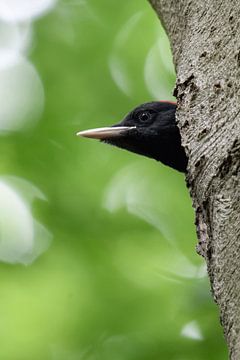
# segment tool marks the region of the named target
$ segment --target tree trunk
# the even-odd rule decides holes
[[[230,359],[240,360],[240,177],[240,0],[214,0],[149,0],[161,19],[170,40],[177,76],[175,92],[178,102],[177,120],[182,137],[182,141],[189,158],[187,180],[196,213],[196,220],[199,243],[198,250],[206,259],[213,295],[220,309],[221,319],[229,349]]]

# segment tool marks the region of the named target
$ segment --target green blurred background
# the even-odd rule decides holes
[[[204,261],[195,252],[196,238],[191,200],[185,185],[184,176],[158,163],[94,141],[77,138],[74,133],[82,129],[109,125],[120,120],[127,112],[140,103],[155,99],[171,100],[175,77],[167,38],[147,0],[116,1],[106,0],[66,0],[55,3],[51,10],[31,20],[31,42],[24,56],[33,64],[41,82],[40,88],[45,98],[40,118],[33,125],[34,111],[26,115],[28,125],[2,132],[0,142],[1,158],[0,205],[0,258],[0,359],[7,360],[185,360],[227,359],[227,355],[217,308],[211,297]],[[17,210],[7,196],[9,192],[22,202]],[[22,207],[30,218],[29,229],[22,218]],[[39,93],[30,87],[34,96],[39,99]],[[8,249],[8,233],[12,239]]]

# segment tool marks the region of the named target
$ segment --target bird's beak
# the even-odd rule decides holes
[[[131,127],[125,126],[115,126],[111,127],[107,127],[92,129],[78,132],[76,135],[79,136],[90,138],[103,140],[113,138],[119,137],[127,133],[128,131],[136,128],[135,126]]]

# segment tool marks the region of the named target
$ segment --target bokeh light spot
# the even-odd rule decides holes
[[[0,19],[11,22],[15,21],[20,22],[32,19],[38,17],[42,15],[51,9],[55,4],[57,0],[20,0],[22,1],[16,0],[1,0],[0,5]]]
[[[40,79],[33,65],[25,59],[14,52],[3,52],[4,57],[4,61],[10,65],[0,67],[0,132],[19,130],[27,125],[34,125],[34,124],[41,114],[44,106],[44,90]]]
[[[145,83],[147,88],[149,92],[155,100],[164,99],[170,99],[171,89],[169,89],[169,85],[167,80],[170,74],[170,76],[174,77],[174,69],[173,64],[171,58],[171,53],[168,44],[166,44],[166,39],[165,42],[163,36],[160,41],[158,40],[152,47],[149,51],[145,62],[144,73]],[[169,75],[165,76],[167,72]]]
[[[181,329],[181,334],[184,338],[185,337],[195,340],[199,340],[199,341],[203,340],[203,336],[200,328],[197,322],[195,320],[191,322],[190,322],[183,326],[182,331]]]
[[[2,64],[8,65],[7,61],[3,61],[4,55],[10,52],[23,53],[27,50],[31,42],[32,34],[32,28],[30,23],[28,22],[20,24],[14,23],[10,23],[0,20],[0,46],[1,52],[0,67],[2,67]]]
[[[44,251],[48,248],[50,242],[51,236],[47,230],[39,223],[34,219],[31,212],[30,203],[33,198],[37,196],[43,199],[43,194],[31,184],[21,179],[15,177],[9,178],[10,179],[2,177],[0,180],[0,261],[11,263],[21,263],[26,265],[29,264]],[[27,195],[26,200],[16,188],[12,186],[11,182],[17,184]]]
[[[158,285],[159,281],[159,276],[175,281],[182,281],[185,279],[203,278],[207,275],[205,263],[194,264],[190,258],[184,253],[179,245],[180,234],[176,228],[176,220],[174,220],[172,214],[167,208],[167,205],[177,209],[178,200],[174,201],[170,204],[170,195],[165,197],[164,195],[169,188],[173,190],[174,185],[167,181],[163,181],[160,172],[154,176],[153,170],[148,172],[148,177],[144,176],[146,172],[146,167],[138,163],[123,168],[117,173],[113,177],[106,190],[103,205],[108,211],[115,212],[121,208],[125,208],[129,212],[150,225],[159,232],[159,240],[154,249],[154,253],[149,253],[149,263],[144,268],[142,265],[142,255],[145,259],[146,264],[148,258],[146,250],[142,254],[138,244],[121,243],[121,247],[116,252],[116,263],[121,271],[134,281],[144,286],[148,286],[149,282],[153,285]],[[134,260],[126,256],[127,251],[137,254]],[[125,245],[126,247],[126,253],[121,252]],[[167,252],[163,261],[162,256],[163,252]],[[178,221],[182,222],[180,214],[178,215]],[[157,195],[160,187],[159,198]],[[141,259],[138,263],[137,259]]]

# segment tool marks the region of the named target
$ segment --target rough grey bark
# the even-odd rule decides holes
[[[189,165],[187,179],[196,213],[196,218],[199,242],[198,249],[206,259],[213,295],[220,309],[221,319],[229,349],[230,359],[235,360],[240,359],[240,0],[149,0],[159,16],[166,30],[170,40],[177,74],[177,80],[175,92],[178,102],[177,118],[183,141],[184,146],[189,157]]]

